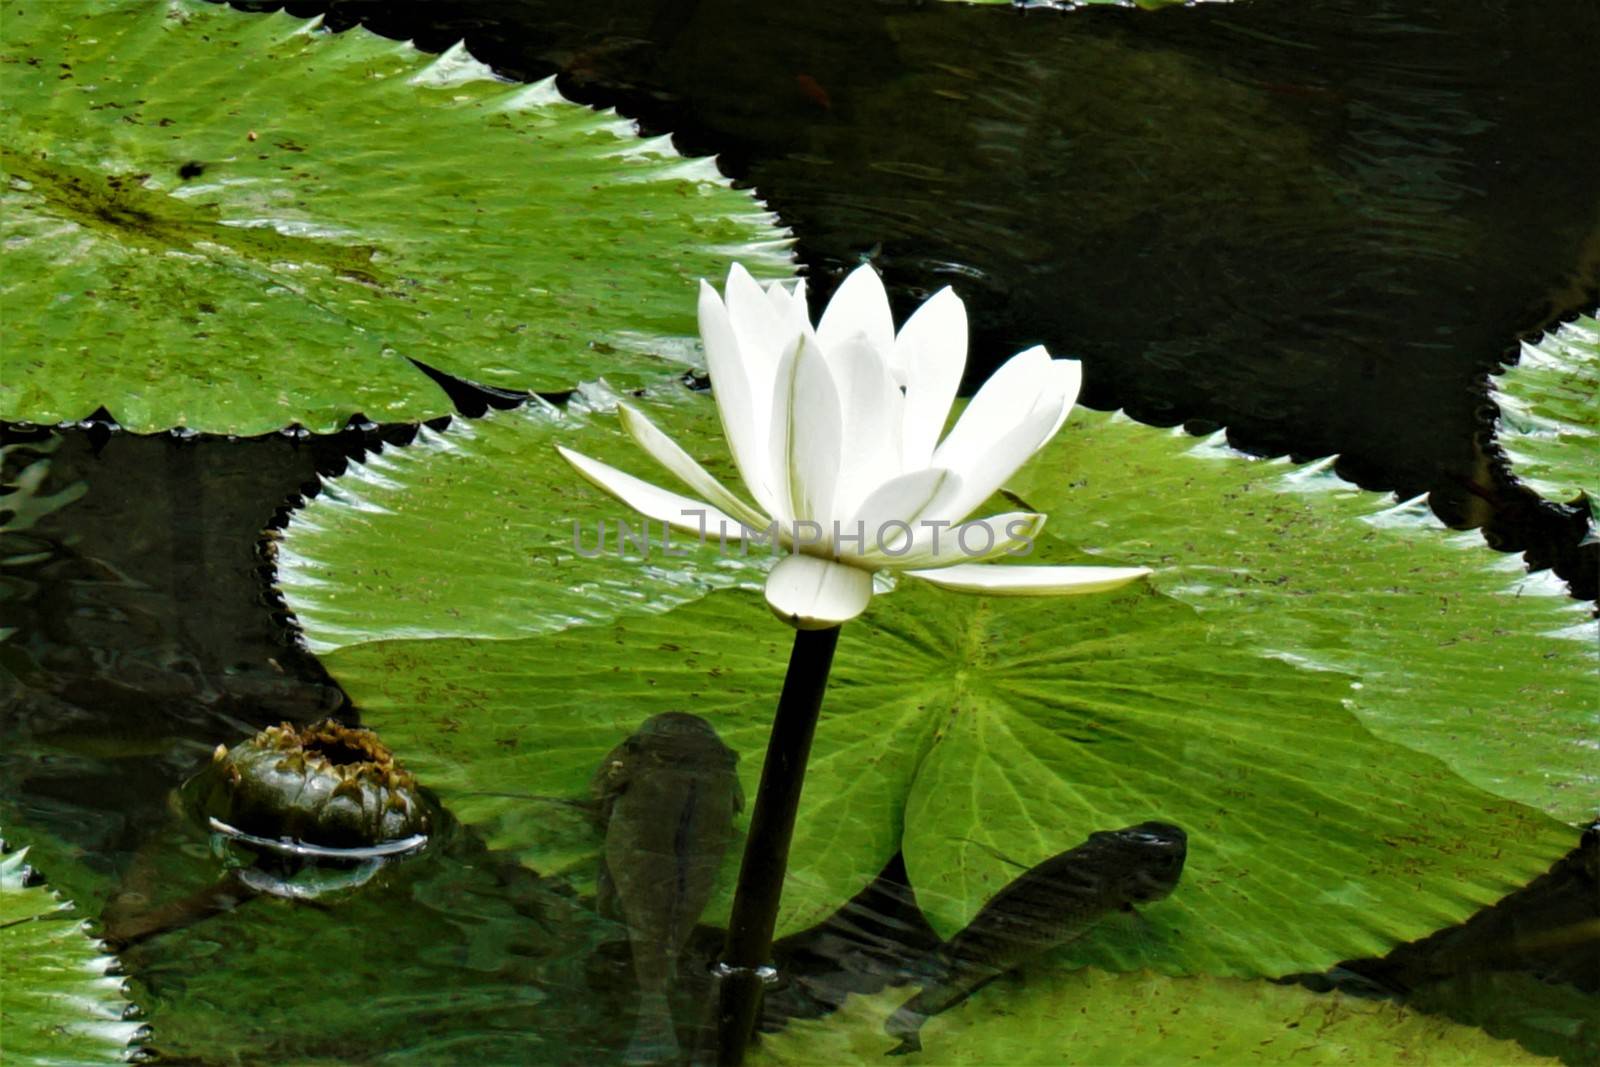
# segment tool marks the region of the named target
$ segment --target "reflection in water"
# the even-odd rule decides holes
[[[309,903],[263,896],[242,907],[145,939],[122,954],[153,1028],[150,1047],[161,1055],[205,1061],[369,1063],[542,1063],[597,1062],[614,1041],[608,1021],[627,1010],[627,999],[609,985],[592,986],[585,964],[611,929],[574,900],[543,885],[526,870],[485,852],[471,837],[455,834],[416,858],[387,866],[361,888]],[[218,862],[189,824],[174,822],[149,835],[119,889],[123,896],[146,892],[158,910],[216,879]]]

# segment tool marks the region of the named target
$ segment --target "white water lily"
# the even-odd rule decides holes
[[[1028,349],[1007,360],[983,385],[947,435],[940,439],[964,371],[968,330],[964,305],[949,287],[929,298],[896,333],[886,293],[877,274],[865,264],[846,278],[814,328],[807,313],[803,280],[791,291],[775,281],[764,289],[737,263],[727,276],[726,301],[701,281],[699,324],[718,411],[736,465],[754,504],[732,492],[634,407],[618,405],[624,428],[646,452],[702,499],[697,500],[663,489],[566,448],[558,449],[581,475],[641,513],[678,529],[731,542],[759,536],[786,550],[768,576],[764,594],[774,613],[799,629],[831,628],[859,615],[871,600],[874,572],[887,569],[958,591],[994,595],[1061,595],[1108,590],[1149,573],[1145,568],[1017,565],[991,562],[1029,552],[1046,516],[1018,511],[962,522],[1058,431],[1076,399],[1082,376],[1078,361],[1052,359],[1042,346]]]

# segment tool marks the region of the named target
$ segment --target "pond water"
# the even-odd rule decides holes
[[[465,36],[472,52],[510,78],[557,76],[575,100],[617,108],[753,186],[792,228],[819,301],[856,262],[878,265],[901,316],[937,286],[956,285],[973,315],[973,353],[1008,354],[1035,342],[1086,362],[1085,403],[1158,424],[1227,429],[1237,446],[1265,455],[1340,456],[1339,472],[1370,488],[1426,493],[1447,522],[1487,526],[1499,546],[1557,566],[1579,595],[1594,596],[1596,546],[1579,547],[1583,518],[1515,486],[1490,446],[1485,380],[1527,335],[1600,302],[1600,139],[1593,136],[1600,9],[1584,0],[1545,5],[1536,18],[1509,1],[1319,0],[1208,5],[1162,12],[1009,10],[881,2],[519,3],[289,5],[437,49]],[[137,437],[90,424],[53,430],[6,426],[5,480],[48,455],[48,491],[83,494],[22,533],[4,535],[7,640],[0,644],[0,822],[25,827],[46,873],[54,855],[81,872],[59,887],[92,913],[118,893],[165,899],[202,890],[218,873],[204,836],[172,812],[171,793],[213,750],[275,722],[361,716],[296,636],[271,585],[259,533],[353,457],[406,445],[413,430],[394,426],[323,438]],[[123,962],[153,1033],[147,1053],[182,1062],[607,1063],[621,1056],[636,995],[624,932],[558,880],[542,881],[456,826],[423,857],[391,866],[361,891],[320,907],[263,899],[132,947]],[[1506,911],[1388,963],[1354,961],[1325,982],[1364,976],[1390,990],[1527,968],[1600,996],[1600,974],[1583,949],[1526,935],[1599,921],[1591,846]],[[896,862],[839,916],[781,946],[785,984],[769,999],[768,1026],[881,986],[933,943]],[[705,1009],[715,934],[693,938],[673,1004],[686,1038]],[[1580,1021],[1535,1001],[1532,1044],[1574,1060]],[[993,367],[975,354],[969,386]]]

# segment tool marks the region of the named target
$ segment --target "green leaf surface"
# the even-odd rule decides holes
[[[491,846],[516,852],[540,873],[565,873],[586,889],[599,862],[599,838],[563,800],[582,801],[601,758],[650,716],[673,709],[703,716],[741,757],[739,772],[746,797],[754,796],[791,633],[773,618],[758,594],[714,594],[671,613],[623,618],[610,627],[584,627],[523,640],[438,640],[371,643],[334,652],[325,661],[355,699],[363,716],[462,821],[476,826]],[[779,936],[816,924],[874,876],[898,845],[898,810],[908,789],[920,745],[903,746],[905,733],[928,729],[924,715],[885,694],[866,712],[829,706],[816,739],[795,841]],[[738,861],[736,843],[704,921],[725,922]],[[748,825],[748,806],[737,825]]]
[[[122,1020],[126,1002],[121,980],[107,973],[117,960],[83,930],[83,920],[72,907],[44,885],[27,885],[26,848],[0,857],[0,1042],[7,1065],[74,1065],[124,1062],[125,1052],[141,1024]]]
[[[1407,996],[1407,1003],[1418,1010],[1438,1014],[1464,1024],[1481,1027],[1493,1036],[1515,1041],[1538,1055],[1555,1057],[1574,1067],[1600,1063],[1600,997],[1571,985],[1548,983],[1524,972],[1463,970],[1459,975],[1423,985]]]
[[[1375,739],[1341,705],[1350,680],[1260,656],[1209,626],[1190,609],[1145,589],[1089,598],[989,602],[906,583],[845,632],[817,739],[793,847],[780,934],[809,926],[837,908],[902,848],[919,903],[942,935],[961,927],[1016,871],[988,849],[1027,865],[1078,844],[1089,832],[1161,817],[1189,830],[1192,851],[1181,891],[1148,911],[1149,923],[1114,922],[1083,946],[1083,958],[1115,965],[1256,975],[1318,969],[1456,921],[1540,871],[1571,842],[1561,824],[1471,788],[1436,760]],[[741,778],[753,794],[789,638],[756,594],[720,591],[678,609],[519,641],[393,641],[345,648],[326,659],[370,722],[460,817],[540,870],[571,868],[576,856],[565,844],[545,860],[551,797],[577,798],[606,751],[656,712],[684,709],[706,717],[741,756]]]
[[[1552,574],[1526,574],[1519,557],[1488,552],[1477,534],[1448,532],[1420,499],[1401,504],[1338,479],[1329,461],[1297,466],[1285,460],[1250,460],[1211,439],[1140,429],[1116,417],[1073,418],[1051,446],[1015,477],[1009,487],[1032,508],[1051,515],[1046,537],[1092,550],[1117,562],[1150,565],[1153,585],[1281,659],[1356,677],[1348,705],[1362,723],[1381,737],[1436,756],[1479,787],[1574,822],[1593,817],[1600,792],[1600,767],[1594,739],[1600,731],[1596,668],[1600,658],[1593,621]]]
[[[1113,529],[1151,531],[1116,544],[1119,559],[1196,560],[1194,572],[1163,570],[1154,583],[1172,596],[1236,610],[1200,612],[1145,589],[1088,598],[987,603],[906,582],[847,630],[819,734],[780,928],[792,932],[833,911],[902,847],[920,903],[942,934],[955,931],[1013,874],[987,847],[1027,864],[1078,844],[1089,832],[1161,817],[1195,835],[1184,890],[1152,911],[1150,927],[1114,921],[1080,947],[1083,959],[1117,966],[1254,975],[1318,969],[1456,921],[1544,868],[1571,843],[1560,824],[1472,787],[1426,751],[1376,736],[1354,709],[1377,684],[1404,694],[1427,692],[1442,669],[1476,670],[1472,655],[1455,658],[1453,641],[1480,641],[1476,620],[1497,610],[1529,659],[1574,653],[1548,670],[1580,687],[1583,647],[1569,638],[1537,636],[1572,620],[1574,604],[1536,588],[1513,597],[1505,558],[1425,526],[1317,469],[1255,462],[1121,419],[1081,413],[1041,466],[1075,455],[1073,508],[1057,512],[1072,539],[1098,550]],[[661,614],[639,613],[683,600],[685,586],[628,603],[592,598],[593,580],[530,582],[513,553],[524,537],[569,538],[571,503],[543,450],[521,444],[552,433],[549,413],[484,419],[451,451],[453,427],[408,465],[377,471],[384,495],[329,496],[320,520],[290,527],[281,549],[297,561],[280,575],[291,604],[372,591],[329,561],[393,564],[362,628],[303,619],[364,715],[464,819],[544,872],[593,869],[597,844],[568,815],[601,757],[652,713],[679,709],[705,715],[741,755],[746,791],[753,792],[789,636],[754,596],[717,593]],[[1471,675],[1512,719],[1486,731],[1472,705],[1430,704],[1428,730],[1478,741],[1480,761],[1494,758],[1496,745],[1550,746],[1520,734],[1542,723],[1582,738],[1587,706],[1518,704],[1495,671]],[[411,607],[459,551],[479,562],[443,638],[409,640]],[[1308,555],[1344,552],[1350,596],[1300,594],[1274,631],[1252,631],[1258,616],[1281,605],[1255,593],[1327,564]],[[1464,605],[1414,658],[1383,659],[1379,625],[1418,625],[1412,603]],[[572,444],[588,450],[618,447],[599,421],[573,426]],[[701,454],[714,424],[704,413],[673,430]],[[494,503],[496,491],[539,485],[512,508]],[[1082,558],[1063,542],[1048,543],[1041,561]],[[1359,679],[1330,668],[1352,646]],[[655,561],[687,575],[715,560]],[[473,506],[458,506],[456,488],[475,479]],[[1494,763],[1513,785],[1526,768]],[[1155,489],[1127,494],[1146,470]],[[583,562],[636,570],[638,561]]]
[[[352,467],[297,512],[276,549],[280,583],[311,647],[319,651],[394,637],[518,638],[587,623],[608,622],[619,614],[663,610],[715,588],[743,583],[759,589],[766,559],[689,552],[682,534],[663,543],[664,532],[576,475],[554,450],[558,443],[652,478],[651,463],[618,427],[612,394],[602,386],[588,386],[562,410],[541,403],[475,420],[457,420],[442,434],[423,427],[412,446],[388,450]],[[706,442],[718,434],[715,406],[706,396],[672,385],[629,398],[671,435]],[[737,483],[730,459],[709,466],[725,482]],[[623,547],[620,528],[626,522],[631,534]]]
[[[415,420],[447,412],[448,400],[406,357],[485,384],[524,390],[565,390],[600,366],[614,374],[694,363],[693,280],[721,276],[733,257],[769,277],[790,274],[785,236],[750,194],[732,191],[709,160],[684,160],[664,138],[640,140],[629,122],[566,102],[548,81],[529,86],[503,83],[458,47],[436,57],[358,29],[332,36],[287,15],[257,16],[194,0],[166,3],[6,2],[0,76],[5,270],[0,279],[0,337],[9,370],[0,386],[0,418],[45,422],[80,419],[104,404],[124,426],[140,432],[176,427],[250,435],[297,422],[314,431],[336,430],[357,410],[377,421]]]
[[[994,982],[961,1005],[928,1021],[922,1029],[923,1052],[892,1061],[914,1067],[921,1064],[1062,1067],[1073,1065],[1230,1063],[1470,1065],[1555,1064],[1478,1030],[1382,1001],[1313,993],[1297,987],[1219,978],[1170,978],[1144,973],[1108,974],[1093,970],[1054,974],[1041,967]],[[891,990],[869,998],[852,997],[840,1012],[826,1018],[793,1023],[781,1033],[766,1035],[751,1064],[766,1067],[877,1063],[897,1043],[882,1030],[884,1020],[910,995],[910,990]]]
[[[1545,334],[1536,344],[1523,343],[1519,362],[1495,379],[1493,397],[1500,410],[1497,440],[1511,460],[1517,476],[1541,495],[1562,504],[1586,496],[1592,517],[1600,512],[1600,393],[1600,323],[1593,316],[1582,316]]]

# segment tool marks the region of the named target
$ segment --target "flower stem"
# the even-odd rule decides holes
[[[767,966],[806,766],[840,630],[836,628],[797,632],[772,728],[739,875],[722,963],[718,1033],[719,1067],[737,1067],[741,1064],[758,1016],[764,983],[758,969]]]

